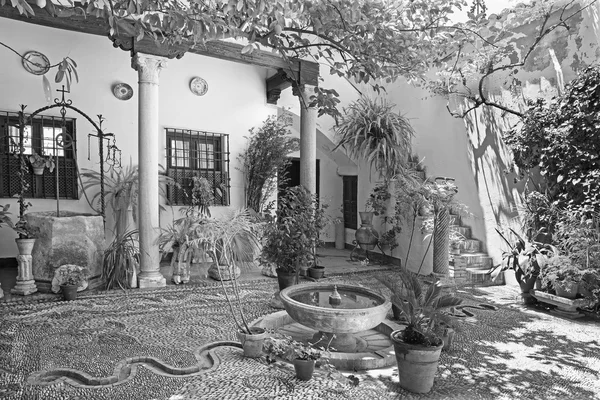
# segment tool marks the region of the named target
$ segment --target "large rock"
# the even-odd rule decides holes
[[[83,215],[65,211],[61,211],[60,217],[56,217],[56,213],[50,212],[26,213],[26,218],[31,225],[39,227],[40,231],[33,250],[33,275],[39,290],[43,292],[50,292],[52,281],[55,275],[55,271],[62,265],[73,264],[86,268],[89,273],[89,288],[99,287],[102,283],[100,278],[102,271],[103,253],[105,249],[104,230],[102,217],[94,215]]]

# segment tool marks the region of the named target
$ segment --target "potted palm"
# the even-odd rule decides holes
[[[443,293],[438,281],[436,280],[424,291],[417,274],[402,269],[395,279],[384,279],[380,281],[393,291],[392,301],[400,310],[407,323],[406,329],[394,331],[389,335],[394,345],[401,387],[416,393],[426,393],[431,390],[438,365],[440,353],[444,345],[443,341],[436,333],[443,318],[441,310],[461,304],[462,299]]]
[[[267,362],[273,362],[279,358],[293,363],[297,378],[304,381],[310,380],[314,372],[315,364],[322,356],[322,351],[318,349],[309,343],[307,344],[296,340],[286,335],[276,334],[266,340],[264,346],[264,350],[267,355]]]
[[[235,268],[241,265],[250,265],[244,260],[253,259],[257,256],[260,243],[259,238],[262,227],[262,223],[253,216],[248,209],[234,211],[217,218],[207,218],[193,227],[193,236],[187,241],[187,245],[194,249],[199,249],[201,254],[210,254],[214,261],[225,267],[232,278],[226,282],[223,278],[219,280],[229,307],[230,312],[237,329],[237,336],[242,344],[245,357],[258,358],[262,353],[263,342],[267,335],[264,329],[258,327],[250,326],[244,313],[238,282],[234,272]],[[217,273],[221,274],[223,270],[219,268]]]
[[[35,175],[42,175],[45,168],[48,168],[50,172],[53,172],[55,165],[54,161],[51,156],[45,156],[38,154],[34,150],[29,157],[29,161],[31,164]]]

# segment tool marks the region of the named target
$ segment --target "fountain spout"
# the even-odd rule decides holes
[[[333,307],[339,306],[341,303],[342,299],[340,295],[337,290],[337,286],[335,284],[334,287],[332,294],[329,295],[329,304]]]

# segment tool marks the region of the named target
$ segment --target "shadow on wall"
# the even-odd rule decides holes
[[[486,231],[488,240],[488,249],[493,257],[500,247],[492,244],[495,240],[499,240],[494,231],[494,227],[507,225],[512,226],[518,223],[518,209],[521,204],[520,196],[524,189],[524,183],[515,181],[517,175],[513,170],[511,152],[502,140],[502,132],[510,129],[510,122],[491,107],[484,106],[473,111],[464,119],[469,141],[469,155],[478,192],[481,206],[484,210]]]

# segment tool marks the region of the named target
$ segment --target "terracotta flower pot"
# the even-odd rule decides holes
[[[294,359],[293,362],[296,373],[296,377],[301,380],[306,381],[311,379],[314,371],[315,365],[315,360],[306,360]]]
[[[372,227],[372,221],[374,214],[373,212],[359,212],[361,220],[361,227],[355,231],[355,236],[356,240],[360,247],[364,250],[373,250],[375,247],[379,239],[379,235],[377,231]]]
[[[579,283],[574,281],[569,281],[567,282],[554,282],[554,286],[556,293],[556,295],[564,298],[571,299],[575,299],[578,293]]]
[[[277,269],[276,271],[278,282],[279,289],[282,290],[286,288],[295,284],[295,276],[296,278],[295,272],[291,272],[280,270],[282,269]]]
[[[252,358],[256,358],[260,357],[263,353],[263,347],[264,341],[268,335],[264,329],[256,327],[251,327],[250,330],[253,334],[249,334],[238,331],[237,334],[238,338],[242,344],[244,357]]]
[[[308,269],[308,273],[310,277],[315,279],[319,279],[323,278],[325,270],[325,267],[321,266],[314,266]]]
[[[60,285],[63,294],[64,300],[69,301],[78,299],[77,298],[77,290],[78,286],[76,285]]]
[[[43,175],[43,174],[45,167],[32,167],[35,175]]]
[[[391,333],[390,337],[394,345],[395,354],[398,366],[400,386],[405,389],[415,393],[427,393],[431,390],[438,367],[440,354],[443,347],[443,343],[438,346],[428,347],[404,343],[401,337],[402,331],[398,330]]]

